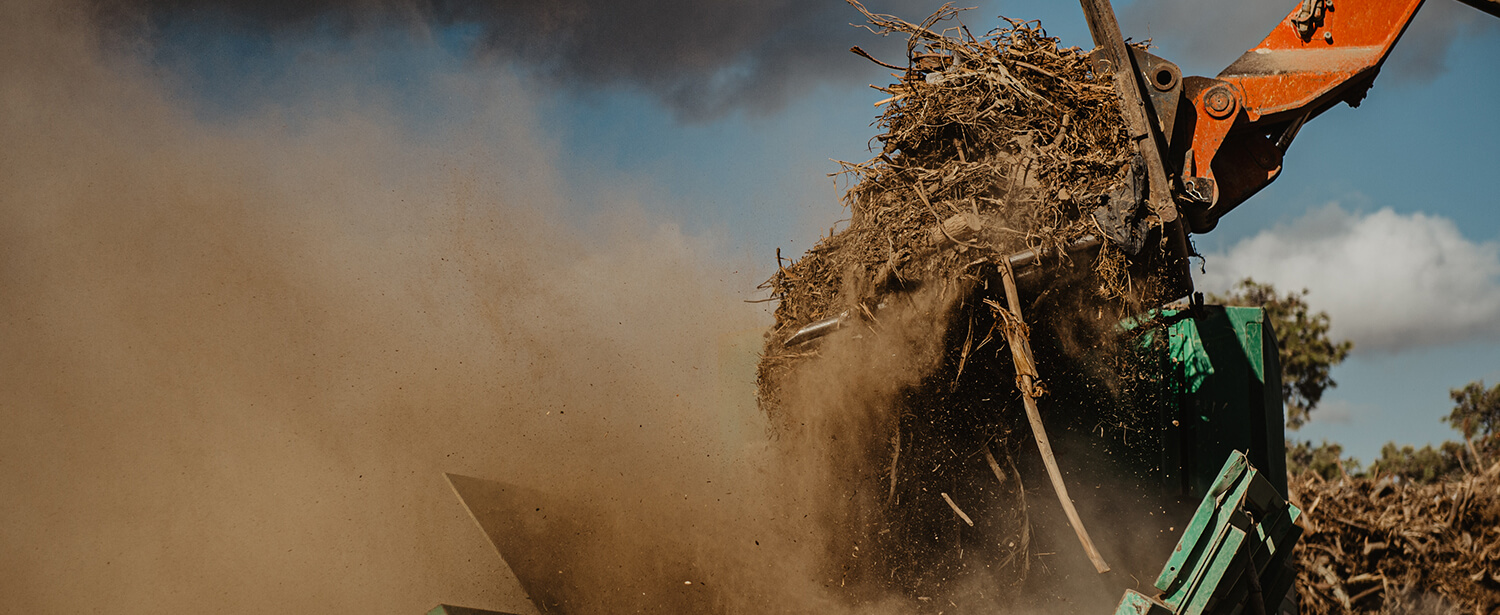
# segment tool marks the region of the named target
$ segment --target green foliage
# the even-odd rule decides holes
[[[1359,473],[1360,465],[1358,461],[1352,458],[1344,457],[1341,445],[1324,441],[1319,446],[1313,446],[1310,441],[1295,441],[1287,440],[1286,445],[1288,471],[1295,475],[1299,475],[1310,470],[1326,479],[1333,479],[1346,473],[1353,474]]]
[[[1464,456],[1464,445],[1449,441],[1435,449],[1430,445],[1417,449],[1410,445],[1398,448],[1395,443],[1388,443],[1382,448],[1381,458],[1371,466],[1371,472],[1398,476],[1405,480],[1421,483],[1429,483],[1454,479],[1461,476],[1466,468],[1461,460]]]
[[[1452,427],[1462,433],[1465,439],[1469,441],[1480,454],[1488,456],[1492,453],[1500,453],[1500,384],[1486,390],[1483,380],[1470,383],[1463,388],[1450,390],[1450,395],[1456,406],[1444,420]]]
[[[1456,406],[1443,420],[1463,435],[1464,442],[1447,441],[1435,448],[1430,445],[1417,449],[1412,446],[1397,447],[1395,443],[1388,443],[1382,449],[1381,458],[1372,465],[1370,471],[1397,476],[1420,484],[1455,479],[1467,472],[1476,472],[1483,469],[1482,464],[1495,463],[1500,451],[1500,389],[1500,385],[1487,389],[1481,380],[1449,392]]]
[[[1305,423],[1327,389],[1337,385],[1330,376],[1330,369],[1344,360],[1352,348],[1351,341],[1332,342],[1329,338],[1330,318],[1326,312],[1312,313],[1304,299],[1308,292],[1279,294],[1271,284],[1262,284],[1246,277],[1225,296],[1211,295],[1211,301],[1219,304],[1262,307],[1277,336],[1282,377],[1282,391],[1287,413],[1287,427],[1296,429]]]

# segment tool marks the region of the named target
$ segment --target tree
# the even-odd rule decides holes
[[[1452,427],[1462,433],[1467,443],[1482,455],[1492,451],[1500,452],[1500,408],[1500,384],[1486,390],[1483,380],[1470,383],[1463,388],[1450,390],[1450,395],[1456,406],[1444,420]]]
[[[1462,388],[1449,390],[1456,407],[1443,420],[1463,435],[1464,442],[1445,442],[1436,448],[1429,445],[1417,450],[1413,446],[1398,447],[1393,443],[1386,444],[1381,453],[1381,458],[1372,465],[1372,470],[1401,477],[1415,482],[1424,483],[1454,479],[1466,472],[1477,472],[1484,469],[1481,464],[1496,461],[1492,454],[1500,451],[1500,443],[1496,440],[1500,432],[1500,385],[1487,389],[1482,381],[1475,381]]]
[[[1312,313],[1305,300],[1308,290],[1280,295],[1271,284],[1259,283],[1248,277],[1238,283],[1226,296],[1211,295],[1212,302],[1227,305],[1263,307],[1267,319],[1276,331],[1282,375],[1282,392],[1287,414],[1287,427],[1296,429],[1305,423],[1327,389],[1337,385],[1330,375],[1331,368],[1344,360],[1352,349],[1353,343],[1347,340],[1334,342],[1329,339],[1330,318],[1326,312]]]
[[[1347,473],[1356,475],[1359,471],[1359,462],[1352,458],[1344,457],[1341,445],[1324,441],[1315,447],[1310,441],[1294,441],[1288,440],[1286,444],[1288,472],[1298,476],[1309,470],[1329,480],[1336,478]]]
[[[1464,456],[1463,445],[1453,442],[1444,442],[1437,449],[1428,444],[1417,450],[1411,445],[1399,447],[1393,442],[1389,442],[1381,449],[1381,458],[1371,465],[1371,474],[1380,473],[1398,476],[1405,480],[1420,483],[1430,483],[1442,480],[1450,480],[1462,475],[1466,468],[1461,460]]]

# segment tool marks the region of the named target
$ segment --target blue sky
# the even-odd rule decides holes
[[[1219,291],[1234,278],[1250,275],[1290,289],[1306,285],[1313,307],[1329,310],[1335,321],[1360,321],[1360,327],[1335,330],[1357,341],[1353,356],[1333,373],[1340,385],[1325,397],[1325,408],[1295,437],[1336,441],[1367,462],[1387,440],[1416,444],[1439,442],[1453,434],[1436,419],[1448,410],[1447,390],[1477,379],[1500,383],[1500,312],[1479,311],[1467,322],[1448,325],[1452,302],[1486,305],[1497,285],[1494,246],[1500,239],[1499,201],[1492,188],[1500,121],[1491,111],[1500,96],[1500,28],[1489,17],[1456,3],[1427,5],[1360,108],[1337,107],[1303,129],[1288,155],[1281,178],[1194,242],[1208,257],[1200,286]],[[239,29],[232,36],[200,19],[171,24],[153,59],[174,74],[205,117],[223,119],[271,105],[287,108],[289,118],[318,115],[317,86],[330,81],[383,100],[412,132],[471,117],[468,100],[432,97],[432,83],[492,69],[518,75],[512,86],[525,89],[563,187],[563,200],[582,215],[606,206],[600,194],[628,194],[633,204],[706,238],[757,281],[769,273],[778,247],[785,256],[798,255],[843,217],[833,159],[864,160],[879,95],[865,84],[886,82],[885,70],[870,65],[857,75],[822,75],[769,100],[748,103],[721,113],[689,117],[646,84],[558,85],[526,62],[475,55],[477,28],[461,25],[435,28],[418,37],[403,29],[358,38],[303,36],[292,42]],[[1255,42],[1285,11],[1284,2],[1225,3],[1222,7],[1171,0],[1139,0],[1117,6],[1128,37],[1153,39],[1158,54],[1180,62],[1186,74],[1211,74]],[[1445,238],[1470,260],[1455,259],[1441,241],[1413,247],[1407,259],[1437,259],[1438,267],[1468,267],[1448,286],[1422,283],[1434,273],[1419,268],[1386,283],[1312,264],[1295,266],[1276,255],[1292,250],[1349,250],[1329,242],[1358,240],[1368,218],[1388,209],[1397,235],[1449,224],[1456,234]],[[993,28],[996,14],[1039,20],[1066,45],[1090,46],[1081,13],[1072,3],[988,2],[966,15],[974,30]],[[1339,268],[1378,267],[1375,259],[1340,261]],[[355,60],[307,63],[308,57],[347,57]],[[1413,331],[1392,342],[1377,331]],[[1423,300],[1400,303],[1391,297],[1418,295]],[[1326,235],[1305,230],[1320,223],[1330,229]]]

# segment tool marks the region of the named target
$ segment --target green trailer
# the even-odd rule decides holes
[[[1071,475],[1086,488],[1092,482],[1126,490],[1103,498],[1114,509],[1113,518],[1138,527],[1168,526],[1172,532],[1157,532],[1153,539],[1112,563],[1141,579],[1156,578],[1151,588],[1127,588],[1116,615],[1270,614],[1296,611],[1289,557],[1301,530],[1295,523],[1301,512],[1287,501],[1284,417],[1276,334],[1260,308],[1197,304],[1177,309],[1162,309],[1121,325],[1123,329],[1142,329],[1136,361],[1161,377],[1149,385],[1112,399],[1115,407],[1105,407],[1063,394],[1051,405],[1076,409],[1071,416],[1049,415],[1046,426],[1059,443],[1058,460],[1071,464]],[[1122,417],[1129,423],[1110,431],[1107,424]],[[1107,428],[1084,431],[1100,424]]]

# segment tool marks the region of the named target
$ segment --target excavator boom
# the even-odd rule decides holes
[[[1214,77],[1183,77],[1171,62],[1137,50],[1132,55],[1134,80],[1118,81],[1126,124],[1141,144],[1142,159],[1150,170],[1155,158],[1162,160],[1160,172],[1148,173],[1152,181],[1166,177],[1176,206],[1186,221],[1186,232],[1211,232],[1221,217],[1274,181],[1282,170],[1283,155],[1303,124],[1342,101],[1356,107],[1425,0],[1300,0],[1263,40]],[[1118,64],[1120,34],[1107,0],[1080,0],[1101,56]],[[1483,12],[1500,17],[1500,0],[1459,0]],[[1163,223],[1172,223],[1176,212],[1164,214],[1156,197],[1147,201]],[[1152,117],[1139,129],[1131,119],[1140,108]]]

